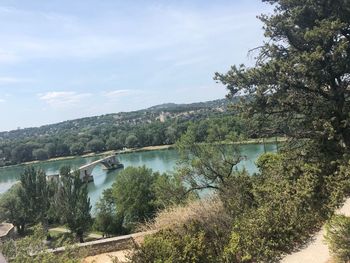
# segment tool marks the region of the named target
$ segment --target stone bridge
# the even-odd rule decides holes
[[[92,172],[95,167],[100,164],[102,164],[105,170],[112,170],[125,167],[119,161],[114,154],[100,159],[93,162],[82,166],[77,169],[80,171],[80,179],[90,182],[91,181],[93,181],[93,177]]]

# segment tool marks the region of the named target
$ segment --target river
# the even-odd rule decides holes
[[[124,167],[133,166],[140,166],[144,165],[156,171],[163,172],[170,172],[174,170],[178,157],[176,150],[172,149],[167,150],[161,150],[142,152],[127,153],[118,155],[120,162],[124,164]],[[103,190],[111,186],[113,183],[120,170],[110,171],[103,170],[101,165],[97,165],[93,170],[94,182],[89,183],[88,188],[90,198],[92,206],[94,207],[96,202],[102,194]],[[85,157],[87,158],[78,157],[73,159],[45,162],[40,162],[32,165],[35,167],[39,167],[46,171],[47,174],[57,174],[61,166],[66,165],[76,168],[94,161],[102,157],[94,156],[96,157]],[[249,173],[253,173],[257,171],[255,164],[255,162],[259,155],[264,152],[264,146],[261,144],[240,145],[242,155],[247,158],[239,164],[238,168],[245,167]],[[19,165],[21,166],[16,166],[0,168],[0,194],[8,190],[18,179],[20,174],[24,171],[25,165]],[[275,151],[277,147],[273,144],[266,144],[266,151]]]

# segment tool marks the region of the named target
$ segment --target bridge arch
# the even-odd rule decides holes
[[[93,181],[93,177],[92,172],[95,167],[100,164],[103,165],[104,169],[108,170],[112,170],[120,168],[123,168],[123,164],[121,164],[115,155],[111,155],[95,161],[89,164],[84,165],[78,168],[78,169],[80,173],[80,179],[88,182]]]

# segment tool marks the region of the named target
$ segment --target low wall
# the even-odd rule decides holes
[[[112,252],[135,248],[143,240],[144,236],[154,233],[156,231],[150,231],[146,232],[141,232],[133,234],[116,237],[103,239],[99,240],[93,241],[77,244],[74,248],[78,252],[84,250],[85,256],[92,256],[104,253]],[[48,250],[48,252],[56,254],[64,253],[66,249],[63,247],[58,247],[60,248],[52,249]]]

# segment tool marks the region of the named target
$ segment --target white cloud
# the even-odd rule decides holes
[[[38,94],[40,100],[44,101],[45,102],[51,106],[57,108],[63,108],[75,106],[80,106],[80,103],[83,103],[84,99],[88,99],[87,98],[92,96],[92,94],[90,93],[79,93],[72,91],[50,91],[52,92],[47,92],[43,94]]]
[[[0,98],[0,103],[6,102],[5,101],[5,100]]]

